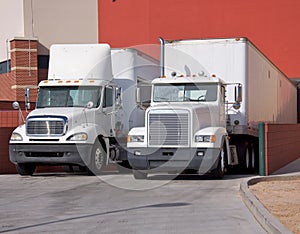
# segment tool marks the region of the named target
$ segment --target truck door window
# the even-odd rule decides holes
[[[103,108],[109,107],[113,105],[113,88],[111,87],[105,87],[104,98],[103,104]]]

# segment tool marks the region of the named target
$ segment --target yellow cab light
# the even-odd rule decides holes
[[[216,78],[216,74],[212,74],[212,77],[215,78]]]
[[[44,80],[43,83],[48,83],[48,80]]]
[[[241,39],[239,38],[235,38],[236,41],[239,41]]]
[[[71,80],[67,80],[66,83],[71,83]]]
[[[58,83],[63,83],[63,81],[61,80],[59,80]]]
[[[75,80],[74,83],[79,83],[79,80]]]
[[[159,78],[166,78],[166,76],[164,75]]]
[[[96,82],[93,80],[88,81],[91,83],[92,83]]]

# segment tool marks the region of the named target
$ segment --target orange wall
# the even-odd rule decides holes
[[[210,38],[221,37],[247,37],[289,77],[300,77],[300,67],[298,64],[300,60],[300,29],[298,25],[300,21],[300,0],[294,0],[191,0],[187,1],[183,0],[132,0],[128,1],[120,0],[98,0],[99,14],[99,42],[108,42],[114,47],[122,47],[150,43],[158,43],[157,37],[161,36],[166,39]]]

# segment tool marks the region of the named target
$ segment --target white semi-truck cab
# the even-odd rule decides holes
[[[50,50],[50,58],[48,76],[47,80],[40,82],[38,89],[38,95],[36,107],[28,116],[25,123],[14,130],[11,137],[9,145],[10,160],[14,163],[19,174],[24,175],[30,175],[34,173],[36,166],[41,164],[52,165],[75,165],[94,174],[100,173],[106,164],[113,161],[123,165],[127,163],[126,140],[129,129],[134,126],[143,126],[144,111],[135,100],[138,79],[142,79],[141,72],[145,77],[145,81],[157,76],[159,70],[154,61],[132,49],[111,50],[108,44],[67,44],[63,45],[53,45]]]
[[[232,168],[244,173],[254,172],[258,170],[259,162],[259,131],[258,126],[260,122],[275,123],[297,123],[297,89],[279,69],[253,44],[246,38],[203,39],[189,40],[172,40],[166,41],[160,38],[161,50],[161,66],[160,78],[153,80],[152,85],[152,98],[151,107],[145,112],[145,127],[133,128],[129,133],[127,146],[130,150],[129,161],[132,166],[135,178],[146,178],[148,173],[155,171],[181,172],[186,169],[202,174],[210,172],[216,177],[222,177],[226,168]]]
[[[226,128],[226,104],[225,93],[226,85],[222,80],[214,75],[210,76],[203,73],[199,75],[185,76],[178,76],[174,72],[171,77],[153,79],[152,86],[152,99],[151,106],[146,110],[145,119],[145,127],[133,128],[129,133],[127,146],[130,152],[128,157],[133,170],[134,177],[137,179],[145,179],[148,173],[157,171],[180,172],[187,170],[193,171],[200,174],[211,172],[215,177],[220,178],[223,176],[225,168],[228,163],[234,163],[229,152],[229,145],[228,134]],[[239,106],[239,97],[237,96],[235,105]],[[240,90],[240,84],[232,84],[239,88]]]

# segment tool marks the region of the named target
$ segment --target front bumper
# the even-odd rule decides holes
[[[220,149],[216,148],[161,148],[157,149],[153,148],[131,148],[128,154],[128,159],[131,166],[135,169],[140,170],[144,170],[148,172],[181,172],[187,169],[198,171],[199,174],[204,174],[209,172],[217,167],[218,163],[218,158],[220,153]]]
[[[9,144],[9,153],[10,161],[14,163],[25,163],[48,164],[70,164],[84,166],[89,164],[92,147],[92,144]]]

